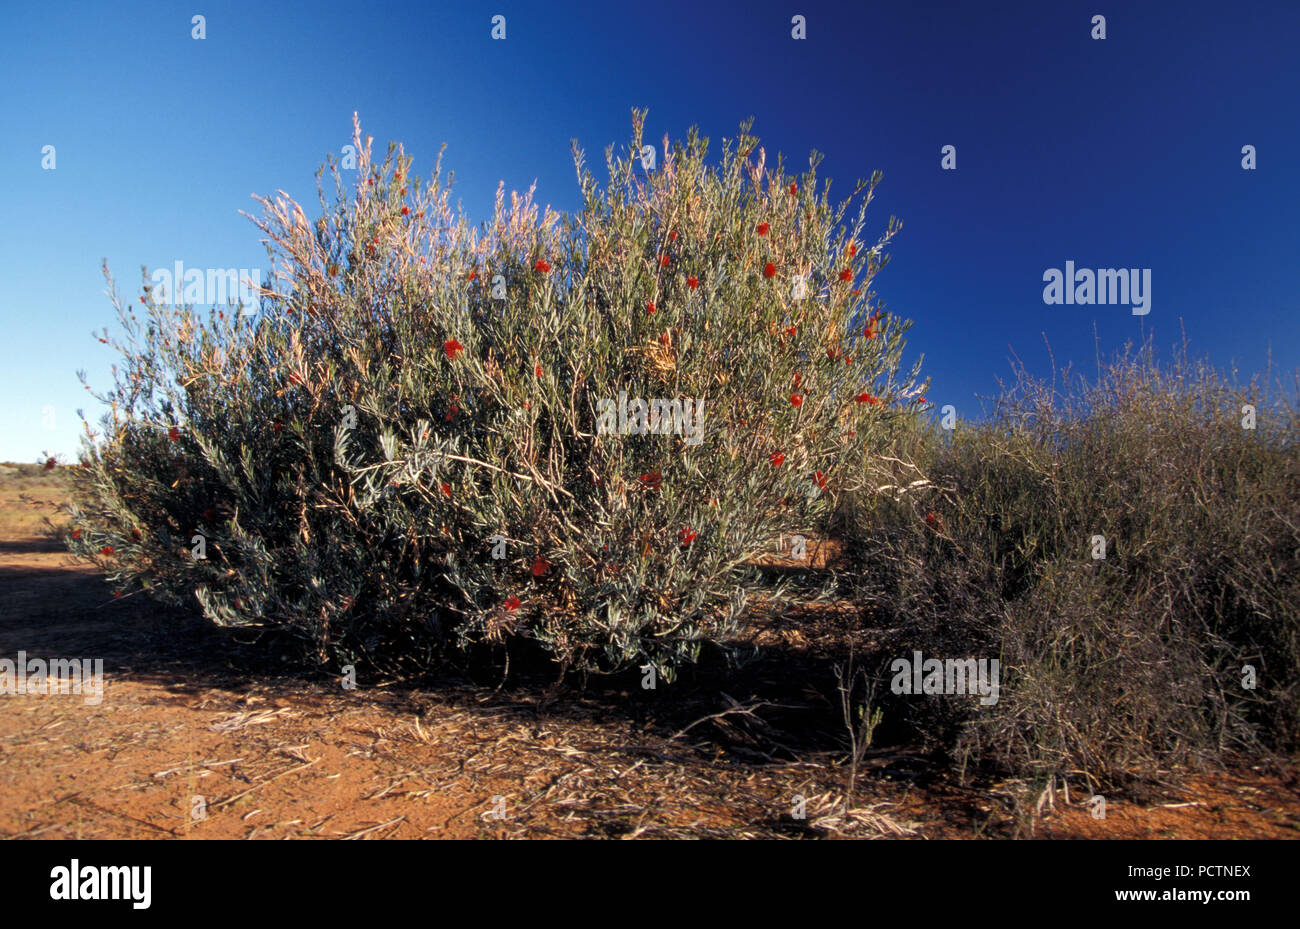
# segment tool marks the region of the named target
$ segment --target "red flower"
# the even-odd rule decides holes
[[[792,195],[797,194],[797,186],[794,182],[790,186],[789,190]]]
[[[845,269],[840,272],[839,277],[840,280],[846,282],[851,281],[853,276],[851,269]]]
[[[856,402],[860,403],[877,404],[879,403],[879,399],[869,393],[865,392],[860,394],[856,397]]]
[[[459,352],[463,352],[464,346],[459,341],[453,338],[444,342],[444,351],[449,359],[454,360]]]
[[[45,471],[49,471],[55,468],[57,463],[55,458],[51,457],[46,460],[43,467]]]
[[[648,302],[647,307],[647,311],[649,315],[653,315],[656,312],[656,308],[654,302]]]
[[[670,258],[666,255],[662,255],[660,261],[660,262],[663,267],[667,267],[670,263]]]
[[[838,357],[839,351],[836,347],[829,347],[827,350],[827,355],[829,360],[834,360]]]
[[[775,276],[776,272],[776,267],[774,263],[768,262],[764,268],[764,276],[767,278],[771,278]]]
[[[143,304],[147,301],[146,300],[144,296],[139,297],[141,303]]]
[[[660,489],[662,480],[661,473],[656,471],[641,475],[639,480],[649,488],[656,491]]]
[[[543,370],[540,364],[535,365],[535,376],[539,377],[543,377]]]
[[[812,478],[819,488],[825,489],[826,485],[826,478],[823,472],[817,470]]]
[[[697,538],[697,533],[688,527],[682,529],[679,533],[683,546],[689,546],[694,539]]]
[[[797,335],[797,326],[791,326],[786,329],[786,335],[793,338]]]
[[[80,529],[75,529],[72,533],[72,539],[80,539],[82,533]]]
[[[763,222],[758,225],[756,230],[758,235],[763,236],[767,234],[770,228],[768,222]]]
[[[332,277],[337,275],[338,269],[335,264],[332,263],[327,266],[327,274]]]
[[[699,283],[697,278],[693,276],[689,276],[687,282],[689,288],[693,290],[697,288]]]
[[[864,336],[869,340],[875,339],[877,335],[877,331],[874,325],[868,325],[864,330]]]
[[[452,494],[452,489],[450,483],[443,482],[441,485],[441,491],[446,497],[450,498]]]
[[[276,422],[273,425],[273,431],[278,434],[282,432],[284,427],[282,423]]]
[[[114,550],[112,546],[106,545],[101,548],[101,553],[105,558],[113,555]]]
[[[769,456],[769,459],[772,465],[778,467],[782,465],[785,459],[784,453],[776,452]]]
[[[851,258],[856,255],[856,244],[850,244],[848,251]]]
[[[672,230],[669,234],[669,241],[675,241],[678,234],[676,230]]]
[[[405,196],[407,193],[407,189],[408,188],[404,187],[399,190],[400,195]],[[395,179],[400,179],[400,175],[395,175]]]
[[[411,209],[407,206],[403,206],[401,210],[402,215],[405,216],[409,215]]]
[[[921,403],[925,403],[928,402],[925,396],[921,396],[918,398]]]
[[[142,535],[141,531],[137,528],[133,528],[131,533],[134,540],[138,541],[142,541]]]
[[[104,344],[108,344],[108,340],[103,338],[100,338],[97,340]]]
[[[928,527],[937,532],[945,530],[945,527],[942,518],[937,514],[933,512],[928,512],[925,518],[925,521]]]
[[[289,383],[296,386],[303,383],[302,379],[299,375],[295,373],[291,373],[288,379]]]
[[[511,595],[506,599],[504,604],[506,609],[509,611],[515,611],[519,609],[521,602],[517,596]]]
[[[802,405],[803,399],[802,395],[795,394],[790,397],[790,401],[793,406],[798,407]]]
[[[539,259],[535,265],[535,270],[541,273],[548,273],[551,269],[551,265],[543,259]]]
[[[793,385],[796,389],[801,386],[802,376],[800,372],[796,372],[793,377]]]
[[[477,279],[477,271],[472,269],[468,276],[468,281],[473,281]]]
[[[546,573],[551,564],[542,556],[538,555],[533,562],[531,566],[531,572],[534,577],[540,577]]]

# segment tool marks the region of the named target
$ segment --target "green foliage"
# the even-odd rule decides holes
[[[858,560],[857,595],[897,630],[894,646],[940,656],[999,658],[1003,683],[997,704],[976,709],[960,700],[903,698],[886,705],[888,719],[908,723],[966,762],[1014,773],[1087,775],[1094,785],[1147,775],[1235,749],[1293,750],[1300,739],[1300,504],[1300,460],[1295,439],[1299,422],[1293,399],[1268,397],[1257,383],[1242,386],[1182,357],[1166,368],[1153,363],[1149,348],[1124,354],[1091,382],[1042,383],[1023,373],[987,421],[898,434],[890,454],[869,467],[876,486],[904,484],[919,474],[928,482],[900,495],[896,491],[855,493],[840,518]],[[1243,406],[1256,408],[1256,428],[1243,428]],[[1092,557],[1097,534],[1107,540],[1104,560]],[[1243,687],[1245,665],[1256,668],[1256,687]]]
[[[449,205],[450,180],[417,181],[400,147],[376,165],[356,128],[359,163],[351,196],[331,163],[336,194],[313,223],[287,195],[267,202],[259,220],[274,267],[258,313],[173,311],[145,291],[142,322],[118,303],[123,361],[99,443],[88,442],[78,486],[74,551],[101,562],[121,587],[145,586],[171,602],[196,602],[213,622],[288,628],[311,642],[321,661],[370,659],[416,667],[448,645],[532,636],[565,666],[605,671],[649,662],[665,675],[736,632],[759,581],[752,560],[775,550],[778,537],[817,528],[890,421],[914,409],[919,367],[899,377],[906,323],[873,305],[870,288],[895,224],[871,247],[859,239],[876,179],[858,185],[856,221],[817,184],[817,156],[797,179],[768,168],[747,125],[713,166],[698,135],[664,148],[660,169],[646,174],[635,157],[606,153],[608,184],[597,185],[574,146],[583,209],[564,217],[499,189],[493,220],[477,231]],[[600,401],[628,397],[704,401],[702,442],[685,435],[600,434]],[[641,151],[643,114],[634,114],[630,153]],[[795,275],[805,275],[806,295],[795,295]],[[197,533],[208,557],[192,557]]]

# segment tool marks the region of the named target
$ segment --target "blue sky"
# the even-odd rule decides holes
[[[0,232],[0,388],[0,460],[35,461],[42,451],[76,456],[79,406],[96,422],[101,412],[75,378],[82,367],[97,388],[108,388],[114,354],[90,333],[115,321],[98,268],[106,257],[126,297],[137,294],[141,267],[267,268],[258,232],[238,211],[259,212],[250,196],[282,188],[308,207],[315,201],[315,168],[348,141],[354,109],[379,150],[400,140],[426,176],[444,140],[458,195],[473,220],[487,219],[498,179],[519,190],[538,180],[538,200],[566,211],[579,203],[568,141],[576,136],[598,168],[605,145],[628,138],[631,107],[647,107],[647,137],[682,137],[694,123],[717,144],[750,115],[770,158],[780,150],[796,168],[817,148],[834,195],[879,168],[885,175],[868,218],[871,239],[897,214],[904,224],[875,288],[890,310],[914,320],[909,353],[925,353],[933,401],[974,416],[1015,352],[1035,371],[1047,371],[1046,334],[1057,362],[1093,368],[1098,334],[1103,356],[1150,331],[1166,352],[1187,333],[1192,353],[1246,371],[1300,368],[1300,4],[1244,2],[831,3],[794,0],[722,3],[216,3],[14,4],[0,36],[0,91],[5,117],[0,169],[9,186]],[[1139,318],[1126,306],[1045,306],[1043,272],[1071,260],[1080,268],[1151,268],[1152,311]],[[506,16],[507,40],[491,40],[491,16]],[[941,170],[941,146],[956,146],[957,170]],[[807,18],[807,40],[789,36],[795,13]],[[193,14],[206,16],[207,39],[191,39]],[[1089,38],[1096,13],[1106,16],[1107,39]],[[1257,150],[1258,169],[1243,171],[1241,148]],[[56,146],[56,170],[41,169],[45,145]]]

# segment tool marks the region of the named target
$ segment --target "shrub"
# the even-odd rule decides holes
[[[896,499],[894,491],[856,495],[841,517],[858,558],[857,590],[896,630],[891,646],[941,656],[985,656],[1002,660],[1002,687],[997,704],[981,708],[944,698],[894,700],[886,714],[926,732],[956,758],[999,771],[1038,775],[1083,773],[1095,785],[1149,776],[1180,762],[1194,762],[1235,749],[1292,751],[1300,734],[1300,580],[1300,464],[1295,403],[1283,397],[1270,401],[1257,384],[1237,385],[1209,367],[1178,358],[1172,366],[1156,365],[1147,349],[1123,354],[1090,384],[1081,380],[1062,392],[1023,373],[986,422],[901,434],[890,457],[913,462],[929,482]],[[911,471],[877,457],[870,466],[878,485]],[[1242,428],[1245,405],[1257,408],[1256,429]],[[1243,687],[1245,665],[1256,669],[1256,688]],[[1092,558],[1097,535],[1105,537],[1105,559]]]
[[[171,310],[145,290],[142,322],[117,301],[123,360],[99,445],[88,441],[77,493],[75,551],[102,564],[121,587],[140,585],[173,602],[196,601],[211,621],[286,628],[312,642],[318,657],[421,665],[447,645],[528,637],[540,642],[566,667],[606,671],[648,662],[668,677],[706,643],[725,643],[738,627],[759,579],[751,563],[784,536],[818,526],[887,422],[914,407],[919,367],[899,376],[906,322],[875,306],[870,288],[896,224],[868,248],[860,237],[878,174],[835,207],[816,178],[817,154],[798,178],[768,167],[747,124],[714,166],[706,163],[708,142],[692,130],[685,144],[665,144],[658,171],[607,150],[608,185],[601,189],[574,148],[583,206],[575,217],[537,210],[531,195],[498,195],[493,221],[478,231],[449,206],[450,180],[417,181],[400,147],[376,165],[356,128],[357,181],[349,198],[336,165],[328,165],[338,194],[313,223],[286,194],[265,201],[261,220],[274,270],[258,312]],[[700,436],[601,434],[619,394],[705,404]],[[641,152],[644,114],[636,113],[630,152]],[[860,200],[854,223],[844,221],[852,199]]]

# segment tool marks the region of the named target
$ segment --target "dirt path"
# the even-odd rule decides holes
[[[194,623],[175,624],[141,598],[114,599],[101,578],[40,536],[41,522],[64,496],[57,481],[8,477],[0,482],[0,656],[102,658],[107,685],[102,702],[93,705],[78,695],[0,695],[0,835],[11,837],[143,838],[705,836],[959,837],[1029,835],[1052,837],[1300,837],[1300,789],[1293,771],[1222,773],[1195,780],[1177,796],[1141,807],[1110,799],[1105,821],[1094,820],[1075,796],[1027,815],[1024,785],[975,791],[938,781],[917,789],[900,753],[870,759],[848,819],[838,812],[844,775],[829,759],[762,759],[707,735],[742,725],[748,717],[739,710],[675,739],[642,710],[629,710],[609,695],[564,691],[552,700],[447,683],[428,691],[375,684],[347,692],[328,676],[286,669],[263,645]],[[807,819],[790,817],[796,795],[805,797]]]

